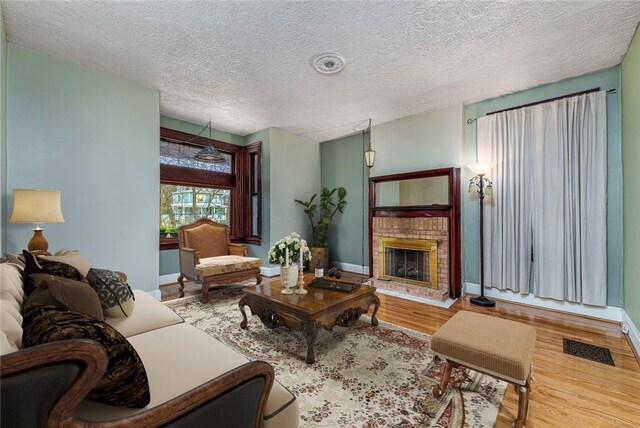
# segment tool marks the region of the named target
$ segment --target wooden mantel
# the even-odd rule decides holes
[[[450,272],[449,297],[454,298],[460,297],[462,281],[461,250],[461,209],[460,168],[442,168],[438,169],[373,177],[369,179],[369,266],[373,269],[374,250],[372,246],[373,242],[373,217],[443,217],[448,218],[449,230],[449,266]],[[420,178],[444,176],[448,177],[448,205],[391,206],[376,207],[376,184],[384,182],[415,179]]]

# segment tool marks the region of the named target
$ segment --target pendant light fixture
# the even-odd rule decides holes
[[[225,163],[226,160],[222,154],[212,145],[208,144],[194,156],[194,160],[195,159],[202,162],[213,163]],[[209,132],[209,139],[211,139],[211,119],[203,130],[208,128]],[[203,132],[201,131],[198,136]]]
[[[368,134],[369,138],[369,142],[368,147],[366,151],[364,151],[364,159],[365,163],[368,168],[372,168],[375,163],[375,158],[376,152],[372,149],[371,142],[371,119],[369,119],[369,124],[367,129],[363,131],[363,146],[365,141],[365,135]]]

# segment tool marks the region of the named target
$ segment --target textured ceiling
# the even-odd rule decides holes
[[[405,116],[450,105],[481,100],[609,67],[620,63],[640,19],[640,1],[542,1],[522,2],[516,0],[500,2],[184,2],[173,1],[27,2],[4,1],[3,8],[9,42],[114,74],[161,90],[161,113],[203,124],[211,118],[214,127],[243,135],[272,126],[321,141],[352,133],[366,119],[372,117],[374,125]],[[346,57],[346,66],[340,74],[328,77],[314,72],[308,63],[315,54],[336,51]]]

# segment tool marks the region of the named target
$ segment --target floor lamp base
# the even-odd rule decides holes
[[[491,299],[484,296],[478,296],[470,298],[470,302],[473,304],[480,306],[487,307],[494,307],[495,305],[495,301]]]

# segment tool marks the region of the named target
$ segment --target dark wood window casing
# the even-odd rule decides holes
[[[244,147],[161,127],[159,136],[173,141],[185,142],[183,144],[202,148],[211,145],[221,152],[231,156],[231,173],[217,172],[172,165],[160,164],[160,182],[168,184],[229,189],[231,193],[230,209],[231,211],[230,238],[232,242],[244,242],[257,244],[261,243],[261,142]],[[252,180],[252,171],[257,169],[258,174],[257,185],[255,189],[258,201],[258,230],[253,232],[251,226]],[[160,250],[174,249],[178,248],[177,238],[160,238]],[[257,168],[251,168],[250,164],[252,160],[257,163]]]
[[[256,142],[246,146],[247,154],[245,158],[246,163],[243,169],[245,181],[245,194],[248,196],[245,199],[243,220],[244,218],[244,241],[248,243],[260,244],[262,232],[262,201],[261,194],[262,190],[261,169],[261,161],[262,157],[261,148],[261,142]]]

